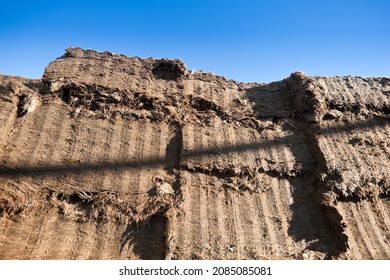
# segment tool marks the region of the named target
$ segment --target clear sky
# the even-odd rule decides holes
[[[41,77],[45,67],[49,62],[64,54],[64,48],[74,46],[101,51],[107,50],[131,56],[181,58],[189,69],[209,71],[240,81],[268,82],[285,78],[293,71],[300,70],[310,75],[337,75],[390,76],[390,0],[297,0],[293,1],[273,0],[180,0],[161,0],[61,1],[19,1],[3,0],[0,6],[0,73],[35,78]]]

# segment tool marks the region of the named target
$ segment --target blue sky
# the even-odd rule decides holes
[[[268,82],[285,78],[293,71],[300,70],[310,75],[337,75],[390,76],[390,0],[342,0],[314,1],[301,0],[289,1],[275,0],[261,1],[180,0],[77,1],[7,1],[1,2],[0,17],[0,73],[37,78],[41,77],[45,67],[49,62],[62,55],[66,47],[75,46],[102,51],[106,50],[131,56],[181,58],[189,69],[209,71],[240,81]]]

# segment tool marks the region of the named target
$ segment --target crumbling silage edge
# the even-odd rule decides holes
[[[66,220],[71,220],[82,223],[90,220],[99,223],[112,222],[122,224],[127,224],[133,221],[138,222],[146,219],[150,216],[170,207],[173,203],[173,199],[170,194],[155,194],[151,196],[144,195],[140,200],[145,200],[143,209],[136,209],[128,202],[133,195],[126,195],[108,191],[88,192],[82,191],[70,193],[66,193],[61,191],[46,188],[38,193],[31,190],[27,190],[23,191],[23,187],[18,186],[19,191],[11,192],[5,190],[2,194],[2,198],[0,201],[0,214],[10,217],[17,215],[26,215],[49,208],[57,208],[61,217]]]
[[[311,174],[315,177],[315,183],[317,187],[316,194],[316,198],[322,209],[328,222],[333,230],[337,241],[337,246],[340,250],[337,255],[348,251],[348,237],[345,232],[345,223],[341,214],[336,207],[338,196],[329,187],[329,180],[332,176],[325,176],[328,180],[323,180],[325,174],[332,172],[327,168],[326,161],[319,145],[317,136],[319,128],[318,126],[319,116],[318,111],[323,105],[318,97],[318,93],[314,91],[315,87],[313,79],[300,72],[295,72],[288,78],[287,83],[293,94],[293,102],[296,112],[294,117],[300,119],[304,124],[305,128],[304,132],[306,140],[313,155],[316,160],[316,166]]]
[[[318,140],[314,131],[316,128],[312,126],[313,132],[307,133],[308,142],[313,153],[317,161],[316,171],[314,172],[315,176],[315,180],[317,187],[316,198],[318,202],[321,206],[329,223],[334,230],[336,239],[341,252],[339,253],[343,253],[347,251],[349,247],[348,242],[348,237],[345,231],[346,225],[342,215],[337,209],[338,195],[330,189],[330,181],[333,180],[333,176],[326,176],[323,174],[328,174],[332,172],[327,168],[326,161],[322,152],[319,145]],[[322,179],[326,177],[326,180]]]

